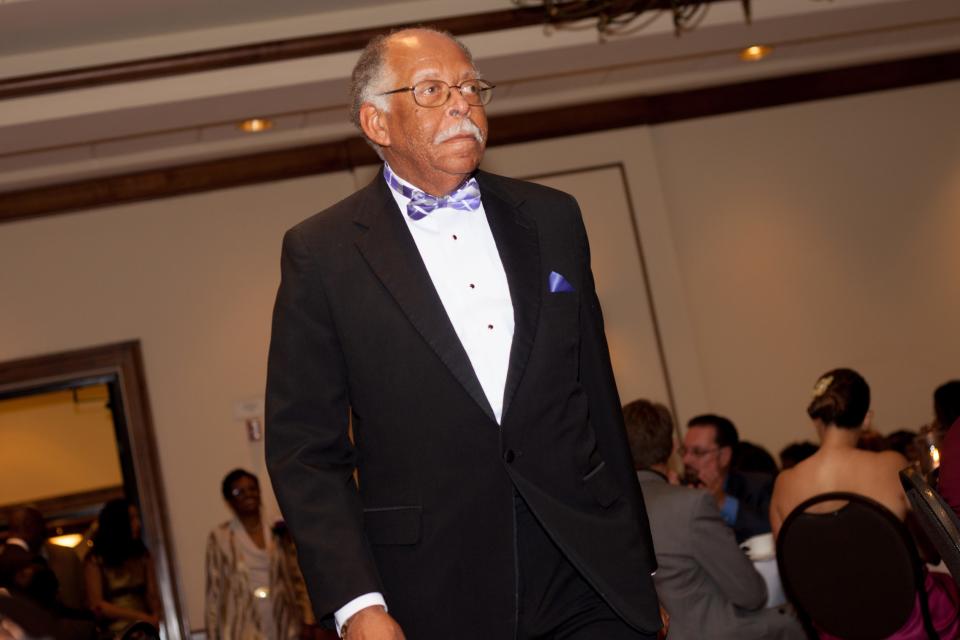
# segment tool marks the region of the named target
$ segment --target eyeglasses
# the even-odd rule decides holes
[[[720,450],[720,447],[716,447],[711,449],[700,449],[695,447],[689,449],[681,445],[678,450],[679,454],[682,456],[689,454],[697,458],[701,458]]]
[[[492,91],[496,86],[482,80],[474,79],[465,81],[457,85],[452,85],[440,80],[425,80],[418,82],[412,86],[400,88],[378,94],[382,96],[405,92],[411,92],[416,103],[420,106],[428,108],[440,107],[447,103],[450,97],[452,89],[457,89],[468,104],[474,106],[488,105],[492,98]]]
[[[251,487],[235,487],[230,491],[230,495],[234,497],[238,497],[245,494],[250,495],[259,495],[260,491],[258,486],[253,486]]]

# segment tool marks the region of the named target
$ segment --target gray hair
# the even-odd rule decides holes
[[[359,117],[361,108],[364,103],[370,103],[382,111],[389,111],[388,97],[379,94],[389,89],[388,82],[392,80],[392,74],[386,59],[388,41],[396,34],[413,30],[432,32],[446,37],[458,45],[471,65],[475,68],[473,57],[466,45],[449,32],[426,26],[396,29],[386,34],[380,34],[371,39],[363,50],[352,72],[350,87],[351,107],[351,122],[362,131]]]

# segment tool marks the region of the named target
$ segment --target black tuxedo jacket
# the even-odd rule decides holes
[[[648,633],[660,628],[657,600],[650,574],[656,567],[645,509],[631,462],[590,267],[587,239],[577,203],[570,195],[540,186],[478,172],[484,207],[507,277],[516,320],[500,426],[497,421],[381,174],[365,188],[288,231],[283,244],[281,281],[274,312],[267,385],[266,457],[273,487],[295,540],[313,606],[324,617],[362,593],[380,591],[410,640],[457,640],[513,639],[517,616],[514,497],[518,491],[572,563],[627,622]],[[551,294],[547,281],[552,270],[562,275],[575,290]]]

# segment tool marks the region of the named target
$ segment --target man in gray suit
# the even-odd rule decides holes
[[[670,615],[669,640],[703,639],[720,640],[731,639],[802,640],[805,636],[796,618],[775,609],[763,609],[767,596],[765,583],[736,542],[732,531],[723,521],[715,501],[708,492],[670,484],[667,462],[675,448],[672,416],[665,406],[638,399],[623,408],[629,444],[647,508],[658,567],[654,582],[661,602]]]

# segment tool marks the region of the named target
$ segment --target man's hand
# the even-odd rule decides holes
[[[361,610],[348,619],[346,626],[346,632],[343,636],[344,640],[406,640],[400,627],[396,622],[385,610],[382,606],[376,605]]]
[[[663,625],[661,629],[658,633],[658,640],[665,640],[668,636],[670,621],[670,616],[666,609],[661,604],[659,608],[660,615],[662,624]]]
[[[676,471],[672,469],[668,469],[667,474],[667,479],[669,484],[672,485],[677,486],[681,485],[681,479]]]

